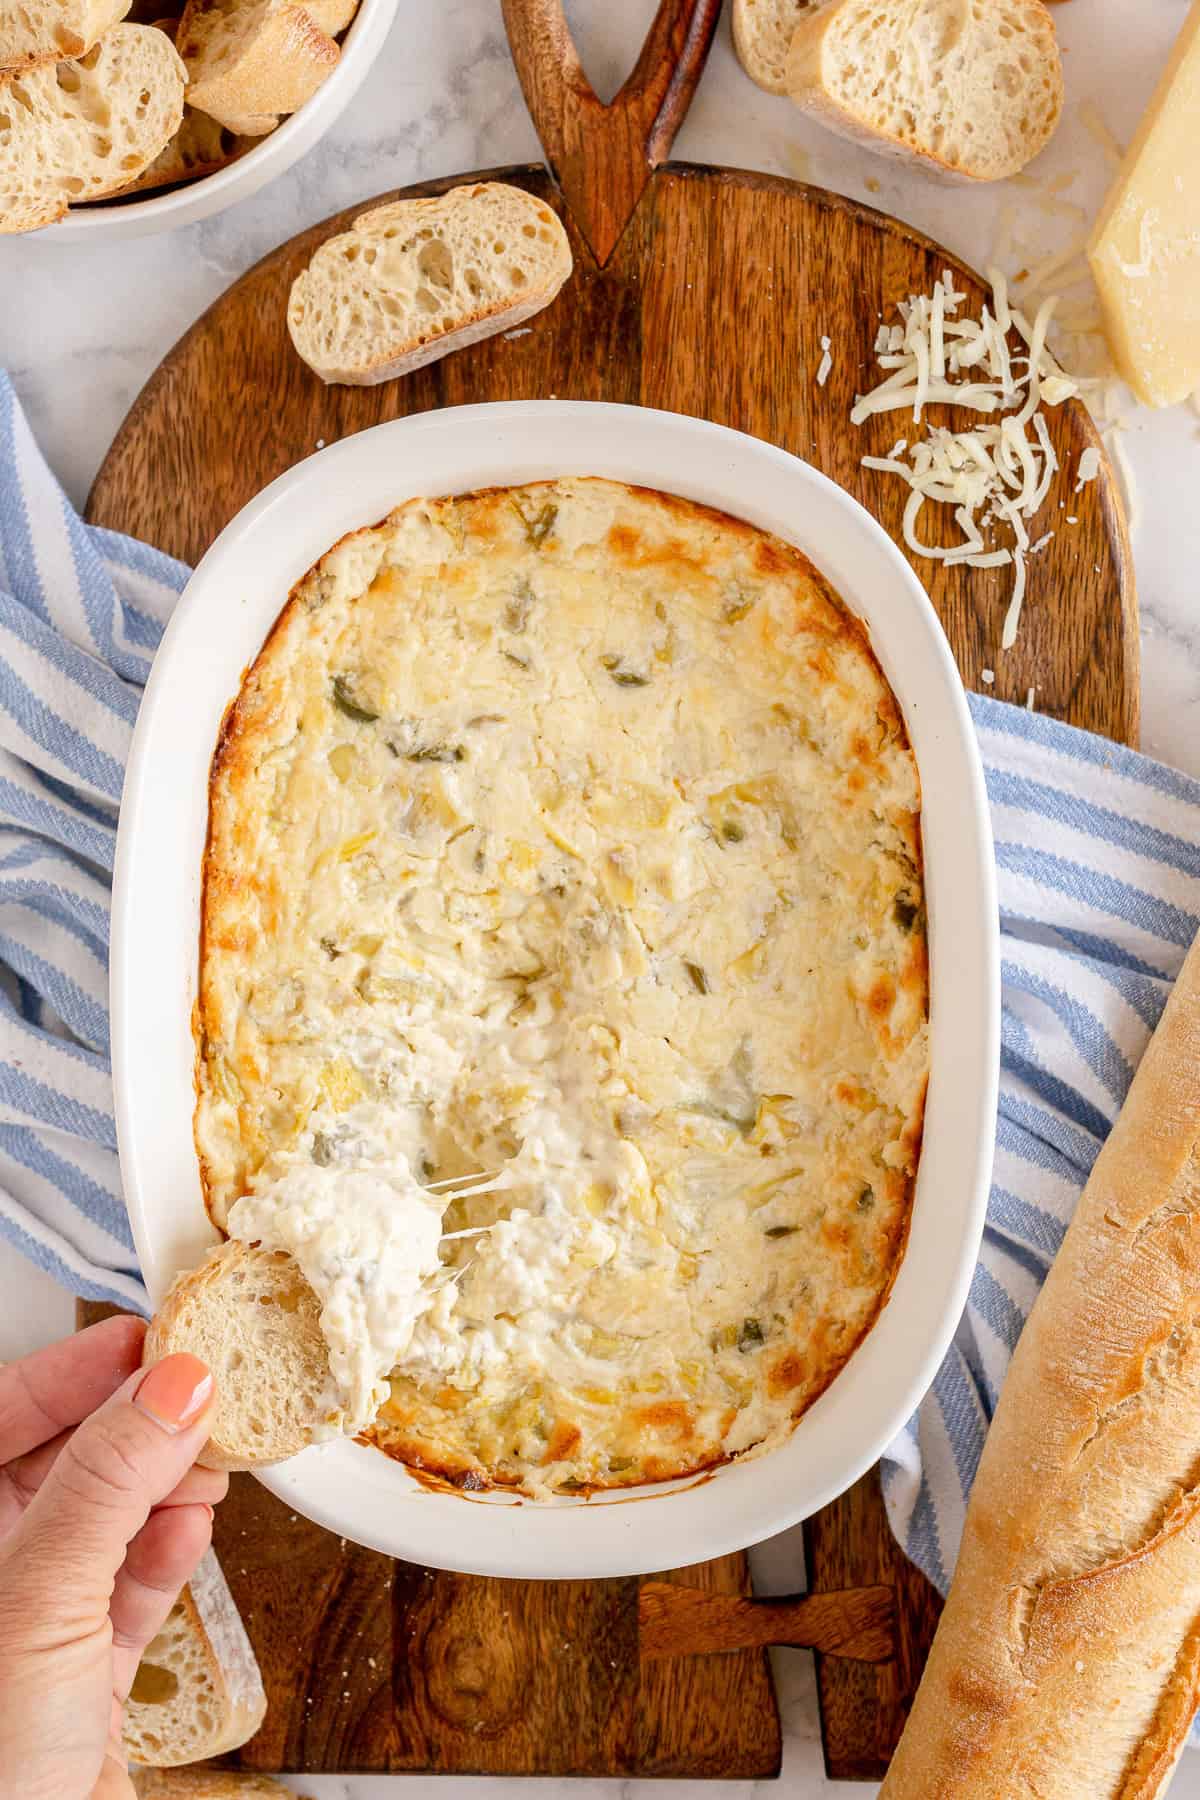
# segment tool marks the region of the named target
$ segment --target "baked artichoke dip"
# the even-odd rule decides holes
[[[681,1476],[780,1440],[838,1372],[878,1315],[903,1254],[918,1157],[927,1069],[927,975],[917,773],[897,706],[860,626],[800,551],[746,524],[669,495],[573,477],[408,505],[336,545],[295,589],[227,716],[213,766],[203,906],[196,1132],[208,1204],[219,1227],[295,1254],[321,1300],[342,1422],[405,1463],[463,1486],[577,1492]],[[484,1175],[473,1194],[430,1186]]]

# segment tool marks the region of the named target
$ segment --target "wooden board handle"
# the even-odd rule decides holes
[[[502,0],[504,22],[521,86],[550,167],[576,225],[599,267],[604,267],[635,209],[652,170],[666,159],[703,69],[720,11],[721,0],[661,0],[634,69],[609,105],[600,102],[584,72],[560,0]]]
[[[825,1654],[868,1662],[886,1662],[895,1655],[896,1635],[895,1589],[883,1585],[779,1599],[757,1600],[661,1582],[643,1581],[639,1596],[640,1651],[644,1659],[693,1655],[778,1645],[817,1649]]]

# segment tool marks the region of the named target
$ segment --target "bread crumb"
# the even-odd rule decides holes
[[[880,190],[880,182],[875,176],[867,176],[864,181],[864,185],[869,192],[877,194]]]
[[[326,440],[322,437],[316,440],[315,448],[319,450],[324,448],[326,444]]]

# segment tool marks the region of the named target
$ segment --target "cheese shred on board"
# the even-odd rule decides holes
[[[1014,567],[1013,587],[1000,644],[1006,650],[1015,642],[1025,593],[1028,558],[1043,548],[1052,534],[1044,533],[1031,543],[1028,525],[1045,502],[1059,464],[1041,409],[1077,396],[1080,386],[1064,373],[1046,348],[1046,335],[1056,302],[1047,297],[1032,320],[1009,300],[1006,277],[992,268],[993,304],[977,319],[958,315],[965,298],[947,270],[929,295],[913,296],[898,305],[900,323],[880,325],[873,348],[884,379],[856,401],[849,417],[856,426],[879,413],[906,410],[920,426],[926,406],[940,403],[966,409],[987,420],[959,430],[930,425],[911,441],[899,440],[888,457],[863,456],[861,466],[900,477],[912,489],[902,518],[904,542],[916,555],[977,568]],[[925,501],[951,507],[962,538],[948,547],[928,542],[918,532]],[[1094,451],[1084,451],[1079,473],[1085,479]],[[1011,544],[988,543],[999,529],[1011,535]],[[1024,349],[1011,344],[1014,330]]]

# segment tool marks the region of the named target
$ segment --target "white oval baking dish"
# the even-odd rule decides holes
[[[41,236],[58,241],[70,239],[92,243],[129,239],[168,230],[207,218],[250,196],[291,167],[331,128],[350,102],[374,64],[394,22],[399,0],[363,0],[342,42],[340,59],[314,95],[246,154],[220,171],[177,186],[168,192],[72,207],[64,219],[45,229]]]
[[[378,520],[399,500],[576,472],[664,489],[729,511],[802,546],[869,627],[872,643],[901,703],[921,773],[932,976],[932,1069],[922,1156],[908,1248],[891,1297],[873,1331],[783,1446],[698,1480],[588,1500],[567,1498],[548,1505],[429,1492],[379,1452],[341,1440],[262,1474],[267,1486],[295,1509],[357,1542],[417,1563],[500,1576],[579,1578],[644,1573],[716,1556],[758,1541],[804,1518],[848,1486],[876,1459],[929,1385],[959,1319],[981,1235],[992,1151],[998,1066],[998,926],[992,848],[982,770],[959,676],[930,601],[888,536],[856,502],[811,467],[766,443],[689,417],[622,406],[539,400],[441,410],[362,431],[301,463],[264,490],[221,534],[190,580],[158,653],[137,724],[121,813],[114,892],[112,958],[113,1060],[122,1169],[138,1252],[151,1297],[160,1298],[176,1270],[196,1262],[215,1235],[205,1215],[192,1139],[193,1049],[191,1034],[209,765],[223,712],[295,582],[344,532]]]

